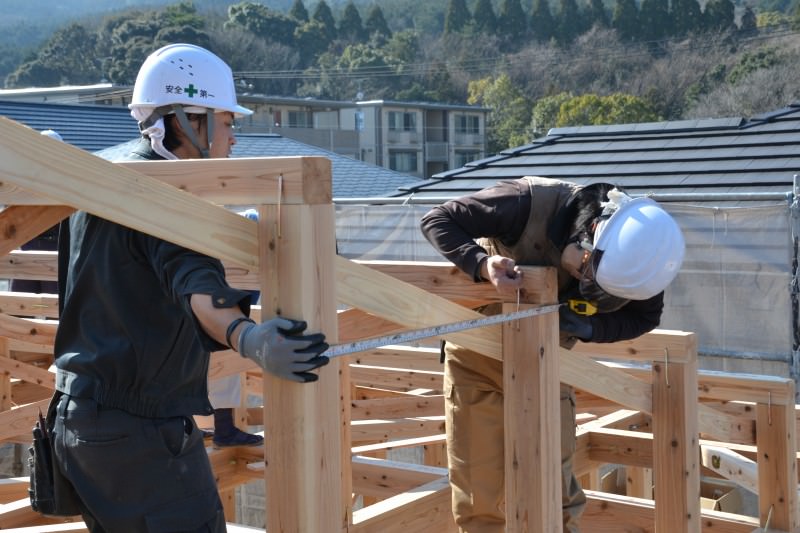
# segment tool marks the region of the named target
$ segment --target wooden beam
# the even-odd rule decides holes
[[[798,514],[796,443],[796,427],[794,406],[758,404],[756,425],[758,456],[757,461],[758,471],[759,517],[761,526],[765,527],[769,519],[769,529],[795,532],[800,525]]]
[[[28,382],[43,386],[51,390],[55,390],[55,374],[45,369],[32,365],[20,362],[0,354],[0,373],[6,373],[16,378],[24,380]]]
[[[11,315],[36,316],[43,316],[49,318],[58,318],[58,300],[57,295],[53,295],[0,291],[0,313]],[[45,279],[37,276],[32,276],[27,279]],[[0,278],[10,279],[9,277],[0,273]],[[53,279],[55,279],[55,269],[53,272]],[[0,261],[0,266],[6,262]]]
[[[35,344],[53,345],[57,326],[55,322],[48,322],[36,319],[26,319],[0,313],[0,336],[10,339],[18,340]]]
[[[728,400],[747,401],[765,404],[791,406],[795,406],[794,389],[794,383],[792,379],[775,376],[739,374],[709,371],[703,371],[699,379],[702,385],[699,390],[698,397],[722,400]]]
[[[218,159],[206,159],[200,167],[197,160],[155,161],[123,161],[116,164],[141,174],[145,174],[194,196],[217,204],[230,205],[251,205],[255,203],[292,205],[297,204],[327,204],[331,202],[331,189],[328,185],[331,174],[329,159],[320,157],[305,157],[289,156],[285,157]],[[258,191],[258,201],[254,200],[254,191]]]
[[[379,366],[437,372],[443,372],[443,364],[440,360],[440,348],[411,347],[400,345],[393,345],[375,349],[355,354],[350,357],[350,363],[371,366]]]
[[[384,499],[405,492],[424,484],[447,476],[447,468],[442,468],[361,456],[357,456],[352,458],[353,484],[353,491],[357,494]]]
[[[701,442],[700,446],[701,458],[701,462],[703,466],[715,472],[724,478],[735,482],[753,492],[758,494],[758,467],[754,461],[728,448],[720,446],[716,446]]]
[[[653,435],[649,433],[603,428],[589,430],[588,457],[593,462],[652,468],[653,464]]]
[[[444,415],[439,417],[411,418],[384,420],[353,421],[351,427],[352,443],[366,443],[381,442],[407,438],[424,437],[439,434],[445,431]]]
[[[89,531],[85,524],[81,521],[73,523],[44,524],[35,526],[3,529],[3,533],[76,533],[87,532]]]
[[[440,444],[445,442],[446,438],[446,434],[438,434],[429,436],[391,441],[353,447],[351,451],[355,455],[371,453],[378,451],[390,451],[396,449],[429,445],[430,444]]]
[[[437,416],[444,415],[444,400],[442,395],[424,396],[406,395],[408,396],[400,398],[368,400],[351,400],[351,420],[390,419],[412,417]]]
[[[74,212],[72,208],[65,206],[22,206],[12,205],[5,208],[0,214],[0,256],[4,256],[49,229]]]
[[[647,413],[652,413],[652,388],[650,384],[632,377],[620,371],[597,362],[584,355],[560,348],[559,360],[559,369],[561,381],[581,389],[611,400],[623,406]]]
[[[427,388],[437,390],[442,390],[443,374],[439,372],[410,371],[401,369],[382,367],[373,367],[362,365],[350,365],[351,378],[354,383],[379,388],[389,388],[407,391],[422,388]]]
[[[108,162],[66,143],[52,142],[35,131],[4,117],[0,117],[0,175],[3,181],[38,195],[58,200],[58,204],[64,204],[203,253],[253,269],[258,268],[256,223],[241,216],[127,167]],[[187,176],[200,173],[212,160],[169,161],[180,165]],[[265,187],[250,191],[250,203],[256,203],[268,195]],[[241,159],[224,160],[225,168],[235,168]],[[330,165],[329,159],[319,158],[313,165]],[[141,164],[142,171],[154,161]],[[298,158],[298,164],[302,166],[304,158]]]
[[[353,512],[353,524],[346,533],[405,533],[426,531],[441,533],[457,533],[450,508],[451,493],[448,478],[444,477],[413,489],[401,494]]]
[[[680,533],[700,533],[700,502],[698,496],[700,491],[698,457],[697,398],[697,367],[696,352],[674,354],[669,350],[669,362],[662,362],[665,354],[663,349],[652,366],[653,372],[653,464],[656,502],[655,513],[656,530]],[[687,341],[688,346],[696,346],[696,341]],[[688,362],[673,362],[677,359]]]
[[[594,357],[646,362],[663,360],[665,352],[669,354],[669,360],[676,363],[681,362],[687,362],[691,360],[690,353],[696,353],[697,347],[696,335],[688,332],[657,329],[635,339],[610,343],[588,343],[578,342],[572,349],[573,353]]]
[[[451,300],[469,299],[499,302],[501,298],[494,287],[488,282],[478,283],[451,263],[447,262],[364,261],[356,261],[361,264],[432,293]],[[524,283],[520,299],[532,303],[544,302],[543,295],[549,293],[553,282],[546,268],[530,268],[523,272]]]
[[[23,499],[28,497],[29,479],[28,477],[15,477],[9,478],[0,479],[0,503],[5,504],[14,501]]]
[[[356,308],[351,308],[338,313],[338,321],[339,341],[343,343],[359,340],[370,337],[397,333],[406,329],[408,329],[396,323],[368,313]],[[346,357],[351,358],[356,357],[357,353]]]
[[[31,435],[31,429],[39,411],[46,413],[50,398],[48,398],[34,403],[17,407],[9,411],[0,412],[0,441],[10,439],[22,434]]]
[[[652,500],[617,495],[586,490],[587,506],[582,516],[581,523],[581,533],[618,533],[622,532],[655,533],[654,518],[654,505]],[[754,528],[758,526],[758,522],[755,518],[703,509],[702,514],[703,531],[710,533],[752,533]],[[674,531],[667,528],[667,532]]]
[[[503,361],[505,453],[506,533],[537,532],[561,532],[561,488],[559,368],[558,316],[553,313],[503,324]],[[517,304],[504,304],[503,312],[511,312]]]
[[[319,382],[301,384],[279,379],[267,373],[263,375],[264,422],[267,438],[265,471],[267,511],[267,531],[301,531],[307,533],[326,533],[348,527],[350,520],[350,499],[352,479],[349,460],[350,441],[346,422],[349,418],[349,402],[345,401],[345,391],[349,396],[349,377],[341,359],[334,359],[319,371]],[[334,214],[332,205],[262,205],[259,209],[259,255],[262,293],[262,321],[277,316],[307,320],[309,332],[322,331],[331,344],[337,342],[336,295],[334,272],[330,267],[335,256]]]
[[[336,265],[337,298],[340,303],[353,306],[409,328],[419,328],[484,317],[479,313],[468,309],[385,274],[367,267],[337,256]],[[500,327],[496,325],[447,335],[448,339],[491,357],[498,358],[501,352]]]

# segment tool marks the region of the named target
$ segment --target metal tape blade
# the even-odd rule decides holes
[[[394,334],[334,345],[321,355],[331,358],[358,352],[387,345],[400,344],[431,337],[444,335],[456,332],[540,315],[556,311],[562,304],[543,305],[509,313],[494,315],[468,320],[412,330]]]

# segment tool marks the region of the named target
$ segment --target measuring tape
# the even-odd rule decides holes
[[[553,304],[551,305],[541,306],[504,314],[492,315],[479,318],[408,331],[400,333],[335,345],[331,347],[320,355],[332,358],[392,344],[401,344],[425,338],[434,337],[465,330],[544,314],[556,311],[562,304]]]

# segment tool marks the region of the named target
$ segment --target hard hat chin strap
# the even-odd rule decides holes
[[[144,131],[154,125],[158,120],[171,113],[175,113],[178,120],[187,137],[191,143],[201,154],[201,158],[209,158],[209,151],[212,145],[212,141],[214,133],[214,110],[210,108],[206,109],[207,125],[207,149],[200,144],[196,134],[182,106],[177,104],[156,107],[147,119],[139,123],[140,131]]]
[[[214,110],[210,108],[206,109],[207,127],[207,148],[202,147],[194,131],[182,106],[174,105],[172,107],[176,115],[181,126],[192,144],[201,154],[202,159],[209,158],[209,150],[211,149],[214,130]]]

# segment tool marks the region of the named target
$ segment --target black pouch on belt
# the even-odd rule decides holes
[[[56,390],[49,404],[46,418],[39,412],[37,421],[32,431],[33,435],[33,440],[29,450],[28,462],[30,473],[29,497],[32,510],[48,516],[72,516],[80,514],[77,496],[70,482],[64,477],[55,461],[52,430],[55,416],[55,412],[61,393]]]

